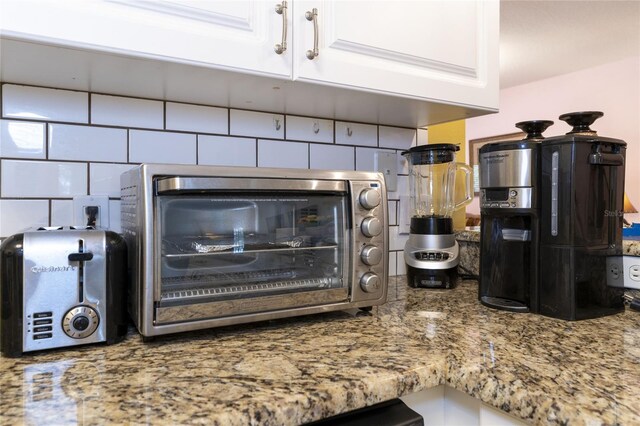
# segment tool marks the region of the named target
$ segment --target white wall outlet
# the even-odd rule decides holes
[[[636,281],[640,281],[640,265],[631,265],[629,269],[629,276],[631,280]]]
[[[87,212],[87,207],[96,206],[98,209],[96,216],[96,227],[108,229],[109,227],[109,197],[105,195],[106,196],[79,196],[73,198],[74,224],[78,226],[88,224],[89,216]]]
[[[614,287],[623,287],[629,289],[633,289],[640,290],[640,257],[634,256],[624,255],[622,256],[611,256],[607,258],[607,285]]]
[[[382,173],[385,177],[387,192],[393,192],[397,190],[397,175],[398,171],[396,154],[392,152],[376,151],[374,155],[374,164],[375,170]]]

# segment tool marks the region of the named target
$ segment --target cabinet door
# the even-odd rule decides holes
[[[292,66],[290,50],[278,55],[274,50],[275,44],[281,42],[284,15],[275,13],[275,2],[242,0],[232,1],[197,0],[71,0],[58,1],[3,0],[0,6],[0,29],[3,36],[34,41],[152,58],[265,75],[290,78]],[[286,23],[290,25],[290,12]]]
[[[408,1],[296,0],[293,22],[295,39],[294,64],[294,79],[423,99],[488,108],[498,108],[498,72],[499,2],[494,0],[478,1],[450,1],[444,0]],[[318,56],[310,61],[306,56],[306,51],[313,48],[314,40],[314,24],[305,18],[305,12],[317,8],[318,30]]]

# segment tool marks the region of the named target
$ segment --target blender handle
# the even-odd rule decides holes
[[[465,172],[465,198],[454,206],[454,211],[470,203],[473,198],[473,187],[471,179],[473,172],[471,167],[464,163],[456,163],[456,173],[461,170]]]

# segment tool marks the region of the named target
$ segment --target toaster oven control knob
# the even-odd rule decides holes
[[[367,217],[362,221],[361,226],[361,230],[364,235],[368,237],[374,237],[378,235],[382,232],[382,225],[379,219],[375,217]]]
[[[359,201],[362,206],[366,209],[372,209],[376,207],[380,204],[381,200],[380,192],[377,190],[372,188],[368,188],[361,191],[359,197]]]
[[[371,245],[366,245],[361,252],[361,258],[362,262],[369,266],[373,266],[378,264],[382,259],[383,254],[381,249],[375,246]]]
[[[380,287],[380,279],[376,274],[368,272],[361,277],[360,281],[360,285],[362,290],[367,293],[374,293],[378,291]]]
[[[62,321],[62,326],[65,333],[70,337],[76,339],[86,338],[94,333],[98,326],[99,322],[99,317],[97,313],[93,308],[86,306],[77,306],[66,313]]]

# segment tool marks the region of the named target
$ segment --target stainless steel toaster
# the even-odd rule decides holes
[[[125,336],[127,329],[126,299],[127,277],[126,267],[127,257],[126,246],[122,237],[113,232],[83,226],[79,227],[39,227],[7,238],[0,247],[0,350],[4,356],[17,357],[27,352],[101,342],[114,343]]]

